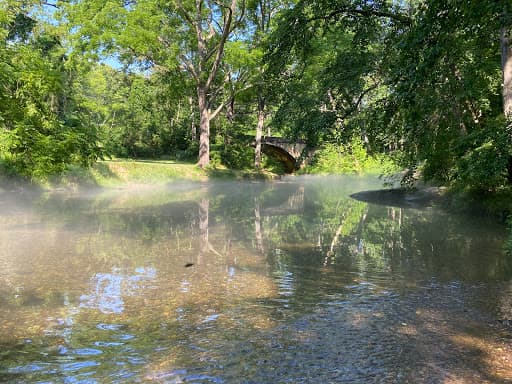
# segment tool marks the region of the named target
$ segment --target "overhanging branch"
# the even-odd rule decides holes
[[[41,1],[41,5],[43,6],[47,6],[52,7],[57,9],[59,8],[55,3],[51,3],[47,1]]]
[[[312,17],[306,20],[309,22],[321,20],[326,21],[334,18],[337,16],[345,14],[348,15],[364,17],[379,17],[386,18],[397,21],[403,24],[411,25],[412,21],[408,16],[399,13],[395,13],[391,12],[378,10],[374,9],[357,9],[353,8],[345,7],[333,11],[326,15]]]

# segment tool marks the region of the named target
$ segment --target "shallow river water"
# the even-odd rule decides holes
[[[504,226],[480,216],[451,214],[436,205],[404,201],[370,203],[349,197],[355,192],[381,188],[380,180],[354,177],[296,177],[274,182],[173,183],[165,187],[134,187],[104,191],[38,193],[27,191],[0,191],[0,383],[113,383],[136,382],[181,383],[512,383],[512,260],[502,251],[507,235]]]

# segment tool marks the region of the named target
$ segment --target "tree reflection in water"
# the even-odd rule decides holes
[[[309,374],[331,372],[332,377],[361,378],[350,364],[366,369],[378,368],[392,375],[405,368],[406,361],[394,360],[391,355],[407,346],[413,357],[421,348],[407,342],[435,331],[431,340],[443,340],[443,333],[434,327],[469,315],[486,320],[495,317],[502,320],[510,318],[510,262],[500,250],[506,235],[505,229],[483,218],[450,214],[437,207],[411,207],[361,202],[348,196],[355,191],[381,186],[359,178],[295,178],[273,183],[235,182],[171,187],[160,190],[113,192],[106,195],[45,195],[24,200],[19,196],[10,196],[9,210],[0,213],[0,266],[0,337],[3,381],[54,381],[57,374],[69,381],[94,378],[100,381],[114,381],[125,374],[137,381],[152,377],[157,380],[235,380],[237,373],[257,382],[280,382],[290,375],[299,381]],[[374,360],[336,360],[330,351],[348,353],[357,349]],[[450,349],[467,339],[456,323],[445,328],[454,336]],[[316,365],[307,372],[292,365],[294,352],[304,368],[313,360]],[[475,362],[457,354],[463,363],[456,369],[466,369]],[[264,359],[278,365],[274,370],[264,368]],[[340,371],[328,371],[327,362],[334,364]],[[321,341],[335,339],[336,345]]]

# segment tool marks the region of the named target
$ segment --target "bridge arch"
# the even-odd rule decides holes
[[[271,157],[276,159],[283,164],[286,173],[293,173],[297,168],[297,162],[295,158],[285,149],[279,146],[264,142],[262,144],[262,152]]]
[[[262,152],[280,162],[284,165],[284,169],[286,173],[292,173],[300,168],[309,157],[314,153],[314,149],[308,149],[305,141],[301,139],[292,140],[281,137],[263,136],[261,142],[262,148]],[[251,139],[253,148],[256,144],[253,137],[245,135],[247,140]]]
[[[305,141],[300,139],[292,140],[281,137],[275,137],[267,136],[262,138],[262,152],[280,161],[284,166],[286,173],[292,173],[301,167],[300,161],[307,146]]]

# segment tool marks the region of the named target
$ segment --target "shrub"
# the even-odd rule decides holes
[[[351,140],[348,144],[341,144],[327,143],[317,152],[310,166],[306,167],[304,172],[309,173],[336,174],[359,173],[371,172],[380,173],[387,173],[396,171],[396,166],[394,160],[388,155],[369,156],[363,142],[357,137]]]
[[[251,168],[253,164],[254,160],[254,149],[250,146],[242,144],[236,143],[224,146],[221,152],[220,151],[221,162],[229,168],[236,169],[244,169]]]

